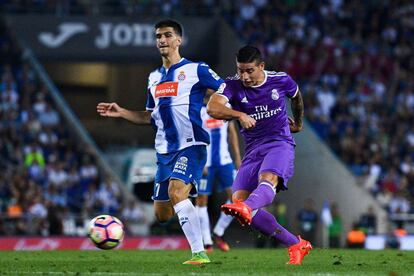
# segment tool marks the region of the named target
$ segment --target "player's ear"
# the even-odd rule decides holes
[[[182,43],[183,38],[180,36],[179,35],[177,40],[180,46]]]
[[[265,66],[265,64],[262,60],[262,62],[260,62],[259,67],[261,70],[264,70]]]

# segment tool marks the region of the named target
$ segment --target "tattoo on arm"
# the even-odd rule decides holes
[[[296,97],[292,98],[291,101],[291,108],[294,120],[298,126],[302,126],[304,113],[304,106],[302,97],[300,91],[298,91]]]

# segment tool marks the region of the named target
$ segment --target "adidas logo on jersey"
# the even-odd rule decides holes
[[[248,103],[248,101],[246,97],[245,97],[240,101],[243,103]]]

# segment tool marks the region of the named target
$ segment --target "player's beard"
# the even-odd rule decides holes
[[[169,55],[169,51],[168,47],[162,47],[164,48],[159,48],[160,55],[163,57],[167,57]]]

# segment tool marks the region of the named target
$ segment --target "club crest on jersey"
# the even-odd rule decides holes
[[[178,95],[178,82],[163,82],[165,83],[158,84],[155,89],[155,98],[166,97],[173,97]]]
[[[279,99],[279,95],[277,89],[272,89],[271,93],[272,91],[271,98],[274,100],[278,100]]]
[[[184,71],[180,71],[178,76],[177,77],[178,80],[181,81],[185,80],[186,76]]]
[[[181,161],[179,162],[186,163],[188,162],[188,158],[184,156],[182,156],[182,158],[181,156],[179,160]]]

